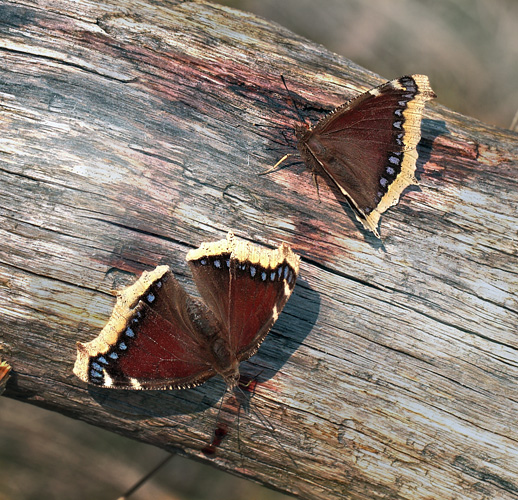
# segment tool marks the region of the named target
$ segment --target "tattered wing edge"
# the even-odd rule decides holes
[[[189,251],[186,257],[186,261],[196,261],[205,257],[217,256],[223,254],[229,254],[234,258],[241,262],[247,262],[257,265],[266,269],[273,269],[279,264],[285,261],[289,264],[294,271],[296,276],[298,276],[300,264],[300,257],[292,251],[289,245],[283,242],[277,249],[270,249],[242,240],[237,240],[233,232],[230,230],[225,239],[214,242],[203,242],[200,247]]]
[[[418,91],[413,98],[407,104],[406,108],[403,112],[404,122],[404,135],[402,140],[404,144],[403,157],[401,164],[401,172],[389,186],[388,190],[374,210],[363,219],[354,213],[364,227],[380,238],[377,228],[381,215],[391,207],[397,204],[403,191],[409,186],[418,184],[415,175],[418,154],[416,148],[421,138],[421,125],[423,112],[426,102],[433,99],[436,95],[430,86],[428,77],[424,75],[408,75],[415,81]],[[402,88],[400,81],[403,77],[387,82],[395,88]]]
[[[77,358],[73,370],[74,374],[80,379],[86,382],[89,382],[88,374],[90,358],[107,353],[117,341],[124,330],[126,329],[128,321],[134,313],[133,309],[136,307],[140,299],[153,284],[164,276],[171,269],[167,266],[159,266],[150,272],[144,271],[140,278],[132,285],[117,293],[117,300],[111,315],[107,323],[98,336],[90,342],[85,343],[77,342]]]

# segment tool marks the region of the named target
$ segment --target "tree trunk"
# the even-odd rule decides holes
[[[284,29],[257,17],[200,1],[162,3],[119,1],[96,3],[41,0],[31,3],[0,1],[1,37],[0,150],[2,221],[0,296],[2,300],[1,355],[14,368],[4,395],[48,408],[157,446],[211,462],[224,469],[307,499],[509,499],[518,497],[518,251],[518,141],[515,133],[493,128],[432,103],[425,109],[417,172],[421,187],[405,191],[399,204],[381,217],[382,242],[360,228],[343,200],[322,184],[319,201],[308,170],[298,164],[264,176],[257,176],[294,148],[293,126],[301,121],[294,110],[291,95],[305,116],[315,120],[340,103],[384,80]],[[72,374],[77,341],[91,341],[105,324],[115,301],[111,291],[132,283],[143,270],[168,263],[191,294],[195,291],[184,257],[188,249],[223,237],[228,230],[260,244],[287,242],[302,258],[300,278],[283,313],[257,354],[241,368],[259,381],[250,405],[250,416],[234,427],[209,459],[201,451],[210,441],[225,384],[215,378],[192,391],[128,392],[89,388]],[[280,75],[286,78],[290,94],[284,89]]]

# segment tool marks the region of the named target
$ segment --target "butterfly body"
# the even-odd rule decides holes
[[[406,187],[417,182],[414,175],[417,157],[416,147],[420,139],[420,126],[425,102],[435,96],[425,75],[412,75],[399,78],[366,92],[337,108],[313,127],[299,125],[295,127],[295,134],[298,140],[297,146],[304,161],[313,172],[321,171],[333,181],[345,197],[362,225],[379,237],[377,227],[381,214],[398,201],[401,194]]]

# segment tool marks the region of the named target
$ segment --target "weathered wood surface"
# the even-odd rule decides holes
[[[518,255],[518,135],[462,117],[432,102],[426,108],[417,174],[421,187],[406,191],[399,205],[381,217],[382,242],[358,228],[344,202],[323,185],[319,204],[309,173],[300,164],[263,177],[257,175],[293,148],[291,129],[298,120],[278,75],[284,74],[304,114],[313,119],[382,79],[262,19],[202,2],[41,2],[0,2],[0,52],[1,354],[14,368],[5,395],[45,407],[138,439],[202,459],[201,449],[209,440],[224,387],[216,378],[196,390],[129,393],[90,389],[72,375],[76,340],[90,341],[104,325],[115,302],[110,290],[127,285],[143,270],[168,262],[191,293],[194,289],[183,256],[202,241],[221,238],[230,227],[238,235],[266,245],[287,241],[303,258],[300,281],[277,324],[259,351],[242,369],[261,376],[251,408],[260,410],[276,428],[274,436],[253,413],[240,424],[240,445],[233,429],[212,461],[218,466],[304,498],[393,499],[509,499],[518,497]]]

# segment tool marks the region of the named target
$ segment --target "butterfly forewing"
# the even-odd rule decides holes
[[[240,361],[248,358],[255,352],[282,310],[293,289],[299,268],[299,258],[284,244],[275,250],[266,250],[245,242],[236,242],[230,234],[227,239],[212,243],[204,244],[198,249],[189,252],[187,259],[190,264],[197,287],[205,302],[216,315],[222,324],[223,334],[232,356]]]
[[[187,295],[166,266],[162,266],[149,273],[144,273],[137,283],[123,292],[119,297],[113,314],[98,338],[86,344],[78,344],[78,358],[74,370],[79,377],[93,384],[108,387],[135,389],[158,389],[191,387],[201,383],[215,374],[208,361],[204,339],[205,332],[217,327],[213,317],[203,304]]]
[[[393,164],[388,172],[390,153],[395,153],[394,159],[399,159],[404,146],[401,125],[399,129],[393,127],[395,119],[394,108],[401,114],[398,124],[402,122],[402,112],[398,103],[404,102],[403,91],[387,93],[380,90],[380,95],[365,94],[348,108],[347,113],[339,111],[330,116],[330,120],[315,129],[307,140],[307,146],[314,154],[329,175],[346,196],[353,200],[355,207],[367,213],[374,209],[392,182],[400,171],[400,165]],[[379,181],[384,178],[386,182]]]
[[[299,264],[298,260],[287,246],[283,244],[278,250],[263,250],[260,255],[249,252],[244,243],[235,249],[231,262],[229,333],[229,342],[239,361],[247,359],[254,354],[277,319],[292,292],[298,272]]]
[[[228,240],[222,240],[219,242],[215,242],[212,247],[208,244],[204,244],[198,249],[189,253],[187,258],[198,290],[204,302],[217,318],[223,328],[228,331],[229,301],[230,271],[230,252],[226,244]]]

